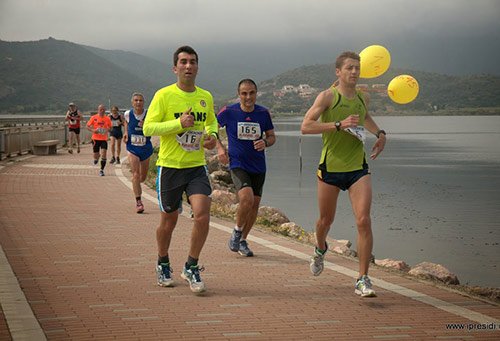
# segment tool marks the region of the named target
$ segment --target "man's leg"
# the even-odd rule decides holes
[[[111,151],[112,157],[110,163],[114,163],[115,158],[115,154],[116,138],[112,136],[110,137]]]
[[[80,134],[77,134],[75,133],[77,144],[77,152],[80,153]]]
[[[324,256],[328,248],[326,241],[327,236],[334,219],[336,211],[337,201],[340,190],[338,187],[328,184],[318,179],[318,201],[320,216],[316,224],[316,232],[317,246],[315,247],[314,254],[310,261],[310,270],[314,276],[319,276],[324,268]]]
[[[169,247],[171,242],[172,235],[176,225],[178,218],[178,210],[170,213],[162,212],[160,218],[160,223],[156,231],[156,235],[158,252],[158,256],[163,257],[168,256]]]
[[[371,226],[371,220],[370,215],[372,196],[371,175],[365,175],[353,184],[349,189],[349,194],[355,218],[358,231],[357,244],[359,264],[359,276],[367,275],[373,246],[373,238]]]
[[[189,283],[191,291],[198,293],[203,293],[206,289],[205,285],[201,278],[200,273],[203,269],[199,267],[198,263],[199,257],[208,235],[209,227],[211,198],[204,194],[193,194],[188,197],[194,214],[193,222],[194,221],[191,237],[191,244],[188,258],[181,274],[181,277]]]
[[[140,161],[140,182],[143,183],[147,178],[147,177],[149,170],[149,162],[150,158],[148,158],[148,159]]]
[[[195,259],[199,259],[200,254],[208,235],[209,230],[210,212],[211,199],[207,196],[202,194],[194,194],[188,197],[194,214],[193,223],[194,221],[191,237],[191,243],[190,247],[189,256]]]
[[[252,212],[254,208],[254,196],[253,191],[251,187],[243,187],[238,192],[239,206],[236,215],[236,225],[242,229],[242,237],[244,240],[247,236],[252,226]]]
[[[336,211],[337,201],[340,191],[338,187],[328,184],[318,179],[318,188],[317,186],[319,211],[320,215],[317,221],[316,226],[316,233],[317,247],[321,250],[326,250],[326,239],[331,226],[334,220],[335,215]]]
[[[104,169],[106,165],[107,157],[107,149],[103,148],[102,147],[100,152],[101,158],[101,167],[99,175],[102,176],[104,176]]]
[[[68,152],[71,153],[73,153],[73,149],[74,139],[75,134],[72,130],[71,132],[70,130],[69,135]]]
[[[162,211],[160,217],[160,223],[156,231],[156,235],[158,254],[158,262],[156,267],[157,283],[159,286],[168,287],[173,286],[174,282],[171,275],[172,270],[170,266],[170,262],[168,253],[173,231],[175,228],[178,218],[178,211],[167,213]]]
[[[121,148],[122,138],[118,138],[117,140],[116,151],[116,158],[117,164],[120,164],[120,162]]]
[[[129,152],[128,153],[128,159],[132,175],[132,186],[135,198],[139,201],[142,194],[141,181],[141,163],[139,157]]]

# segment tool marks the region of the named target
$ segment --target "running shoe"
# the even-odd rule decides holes
[[[72,149],[68,149],[68,153],[73,154],[73,150]]]
[[[249,249],[248,244],[246,240],[241,240],[239,244],[239,246],[238,253],[243,256],[247,257],[251,257],[253,256],[253,252]]]
[[[80,147],[77,148],[77,153],[80,153]]]
[[[93,164],[94,166],[98,164],[98,160],[93,160]]]
[[[328,245],[325,241],[326,248],[325,252],[322,254],[316,246],[315,248],[314,255],[311,257],[310,262],[310,269],[311,273],[315,276],[319,276],[322,272],[324,268],[324,257],[328,249]]]
[[[110,161],[110,164],[114,164],[116,160],[115,157],[112,157]]]
[[[158,286],[167,287],[171,287],[175,284],[171,276],[172,271],[174,271],[170,267],[169,263],[162,263],[162,264],[156,266],[157,282]]]
[[[116,159],[116,164],[121,164],[120,159],[118,156]]]
[[[356,282],[355,287],[355,293],[361,296],[362,297],[375,297],[376,295],[375,291],[372,288],[372,286],[371,281],[367,275],[364,275]]]
[[[104,171],[101,169],[99,172],[99,176],[105,176]]]
[[[189,283],[191,291],[195,293],[201,293],[205,291],[206,289],[205,285],[200,276],[200,271],[201,273],[204,269],[203,267],[199,268],[199,267],[200,266],[196,265],[194,266],[190,266],[190,268],[189,269],[184,266],[183,270],[181,273],[181,277],[187,281]]]
[[[238,252],[240,248],[240,242],[242,234],[242,231],[238,231],[235,229],[234,228],[228,244],[229,245],[229,249],[234,252]]]
[[[136,211],[139,215],[140,214],[144,212],[144,206],[141,200],[137,200],[136,205]]]

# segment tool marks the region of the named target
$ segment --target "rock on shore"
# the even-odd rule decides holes
[[[456,275],[450,272],[448,269],[441,265],[428,262],[422,262],[413,267],[408,273],[409,274],[414,276],[423,278],[437,280],[449,284],[457,285],[460,284],[458,279]]]

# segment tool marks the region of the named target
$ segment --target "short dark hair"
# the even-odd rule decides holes
[[[186,45],[187,46],[182,46],[177,49],[174,53],[173,59],[174,65],[175,66],[176,66],[179,58],[179,54],[184,52],[189,54],[192,55],[194,54],[196,57],[196,61],[199,62],[198,55],[195,50],[191,47]]]
[[[237,90],[239,94],[240,86],[245,83],[249,84],[253,84],[255,87],[255,88],[257,92],[257,87],[256,83],[251,79],[247,78],[246,79],[242,79],[238,84],[238,86]]]
[[[344,51],[346,52],[342,52],[337,58],[335,64],[335,68],[337,69],[341,69],[346,59],[353,59],[359,61],[360,61],[360,57],[356,52],[348,51]]]

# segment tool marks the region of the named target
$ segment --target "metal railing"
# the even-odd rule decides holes
[[[68,128],[63,116],[59,116],[43,117],[45,116],[32,117],[16,117],[13,121],[12,118],[0,117],[0,160],[7,158],[32,152],[33,145],[39,141],[50,140],[60,140],[59,146],[66,146],[68,139]],[[81,143],[89,143],[91,140],[91,134],[85,127],[83,120],[80,132],[80,139]]]

